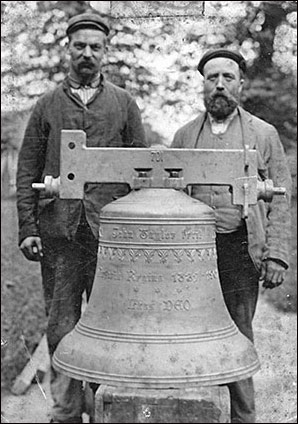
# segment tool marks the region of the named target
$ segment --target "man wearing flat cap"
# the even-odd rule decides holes
[[[58,178],[60,171],[60,148],[61,130],[66,129],[84,130],[87,138],[87,147],[147,147],[139,109],[135,101],[127,91],[114,85],[108,81],[101,71],[102,62],[106,52],[107,38],[109,34],[109,24],[103,17],[95,13],[85,13],[71,18],[67,26],[68,50],[70,60],[69,73],[61,85],[45,94],[37,101],[27,126],[19,156],[17,176],[17,203],[19,223],[19,246],[26,258],[33,261],[40,261],[46,309],[48,319],[47,336],[49,351],[51,357],[63,336],[74,328],[81,315],[82,294],[86,292],[87,300],[90,295],[96,268],[99,226],[99,212],[104,205],[129,192],[129,186],[122,184],[86,184],[83,200],[47,199],[32,189],[32,183],[41,182],[47,174]],[[51,422],[64,423],[82,423],[84,396],[81,382],[67,377],[51,368],[51,390],[53,401]],[[82,163],[82,168],[90,165]]]
[[[266,203],[260,199],[256,205],[250,206],[247,220],[242,219],[240,206],[233,205],[229,186],[195,185],[191,187],[190,195],[214,208],[216,223],[216,241],[220,281],[226,305],[232,318],[242,333],[253,341],[252,321],[256,309],[260,280],[265,288],[273,288],[282,284],[286,270],[289,265],[289,256],[288,245],[290,238],[290,207],[291,179],[286,160],[285,154],[276,129],[271,125],[244,110],[239,104],[246,68],[246,61],[239,52],[226,49],[209,50],[202,56],[197,69],[204,78],[204,102],[206,111],[176,131],[171,148],[232,149],[244,149],[246,145],[251,149],[256,149],[258,153],[258,171],[260,179],[271,178],[276,186],[284,186],[287,191],[287,196],[275,196],[271,203]],[[250,378],[229,384],[231,404],[231,423],[255,423],[255,406],[253,382]]]

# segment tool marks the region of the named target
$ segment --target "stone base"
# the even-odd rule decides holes
[[[228,388],[225,386],[213,386],[184,389],[172,389],[160,390],[116,387],[100,385],[95,395],[95,423],[230,423],[230,400]]]

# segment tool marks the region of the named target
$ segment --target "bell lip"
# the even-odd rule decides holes
[[[111,386],[122,386],[134,388],[155,389],[177,389],[194,387],[199,386],[209,386],[222,385],[238,381],[252,377],[261,367],[258,358],[248,366],[239,368],[235,374],[235,370],[221,373],[215,375],[209,374],[205,376],[195,376],[161,377],[157,377],[147,376],[141,377],[121,375],[115,375],[102,373],[80,369],[77,368],[59,360],[54,353],[53,361],[53,365],[56,370],[74,379],[86,381],[92,383],[105,384]]]

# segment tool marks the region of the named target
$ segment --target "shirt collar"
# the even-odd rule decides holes
[[[92,89],[98,88],[103,85],[103,76],[102,74],[98,74],[89,84],[85,85],[80,82],[74,78],[69,75],[67,77],[67,81],[70,87],[74,89],[78,89],[83,88],[83,89],[94,88]]]

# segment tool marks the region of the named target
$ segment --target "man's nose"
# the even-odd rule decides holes
[[[91,46],[87,46],[84,48],[83,55],[85,57],[91,57],[92,55],[92,51],[90,47]]]
[[[225,88],[223,78],[220,76],[219,75],[216,85],[216,89],[219,91],[223,91]]]

